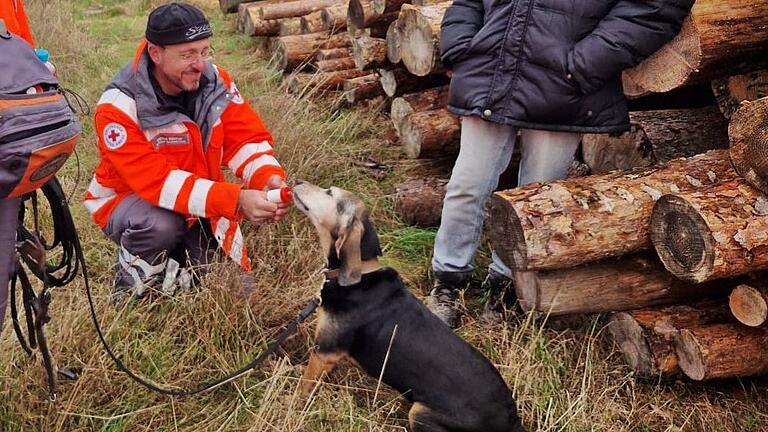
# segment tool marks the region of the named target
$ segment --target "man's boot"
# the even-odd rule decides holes
[[[481,290],[488,293],[488,297],[481,315],[481,321],[488,324],[498,324],[518,313],[517,308],[517,299],[512,280],[504,275],[493,270],[489,270],[488,274],[481,286]]]
[[[435,277],[434,285],[427,302],[427,306],[433,313],[450,327],[453,328],[457,325],[459,303],[458,305],[459,292],[466,284],[468,275],[461,273],[437,273]]]

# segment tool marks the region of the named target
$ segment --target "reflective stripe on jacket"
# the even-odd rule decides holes
[[[143,40],[133,62],[125,66],[115,77],[99,100],[95,114],[95,124],[100,160],[84,200],[85,205],[98,225],[104,229],[113,210],[121,199],[133,193],[154,205],[189,216],[209,218],[213,232],[224,251],[248,271],[250,266],[242,234],[237,222],[242,216],[238,213],[237,204],[241,188],[263,189],[271,176],[278,175],[285,179],[285,173],[273,155],[272,138],[260,118],[239,93],[236,86],[225,70],[208,64],[195,101],[193,119],[177,111],[165,110],[158,101],[149,77],[147,43]],[[227,182],[221,169],[226,164],[244,185]]]

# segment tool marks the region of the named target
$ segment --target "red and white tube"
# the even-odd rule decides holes
[[[292,191],[288,186],[278,189],[274,189],[267,191],[267,200],[274,203],[286,203],[292,201]]]

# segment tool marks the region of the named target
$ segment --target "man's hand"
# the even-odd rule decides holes
[[[282,188],[287,186],[284,180],[278,175],[273,175],[268,180],[265,188],[265,192],[269,190]],[[277,208],[271,222],[277,222],[283,218],[287,213],[291,204],[290,202],[276,204]]]
[[[277,204],[268,201],[266,197],[266,192],[262,191],[244,189],[240,191],[238,204],[240,209],[247,220],[257,225],[276,220],[277,220],[288,211],[283,208],[282,215],[278,215],[279,208]]]

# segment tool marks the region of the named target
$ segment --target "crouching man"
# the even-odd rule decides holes
[[[95,113],[95,124],[100,160],[84,201],[94,220],[118,246],[117,271],[114,288],[115,301],[130,295],[140,296],[149,288],[160,288],[167,293],[188,285],[191,279],[189,269],[209,264],[219,247],[246,270],[251,268],[238,222],[243,217],[256,225],[280,220],[287,211],[288,203],[276,204],[266,200],[266,191],[284,185],[285,173],[273,155],[272,138],[259,117],[243,98],[228,73],[212,63],[211,26],[202,11],[186,3],[171,3],[156,8],[149,16],[144,40],[140,43],[135,58],[119,71],[100,98]],[[227,183],[221,169],[226,164],[243,184]]]

